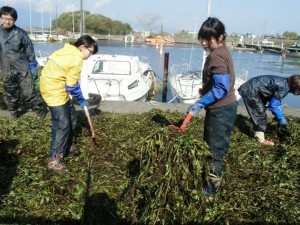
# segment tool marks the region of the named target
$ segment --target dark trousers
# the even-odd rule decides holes
[[[75,108],[72,102],[70,101],[61,106],[49,107],[49,109],[51,114],[52,124],[52,138],[50,146],[50,155],[49,153],[50,158],[52,158],[56,156],[54,155],[61,154],[65,154],[66,150],[70,147],[73,141],[73,131],[75,128],[77,120],[77,117]]]
[[[255,131],[259,131],[266,132],[267,128],[267,121],[266,106],[266,102],[262,101],[258,95],[257,98],[254,99],[254,98],[243,97],[243,100],[248,113],[250,115],[251,121],[253,125],[253,130]]]
[[[250,115],[251,121],[253,125],[253,130],[256,131],[260,131],[265,132],[267,129],[267,119],[266,108],[267,100],[262,98],[262,97],[257,91],[253,91],[251,90],[251,86],[246,83],[244,83],[238,90],[243,99],[246,108],[249,115]]]
[[[28,106],[33,109],[33,111],[37,112],[45,108],[46,107],[39,93],[35,88],[33,79],[30,73],[28,73],[24,76],[16,71],[12,69],[7,73],[3,73],[3,80],[5,100],[6,103],[9,111],[17,111],[21,98],[23,98]]]
[[[229,147],[232,128],[234,124],[236,118],[237,112],[237,101],[228,105],[214,109],[207,109],[206,112],[204,130],[204,140],[208,145],[210,149],[212,154],[212,158],[210,160],[211,170],[210,172],[218,176],[222,176],[223,169],[224,165],[223,157],[227,152]]]

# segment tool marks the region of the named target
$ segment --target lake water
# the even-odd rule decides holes
[[[163,79],[164,61],[165,53],[169,53],[169,68],[174,64],[190,63],[191,66],[195,69],[200,69],[202,64],[203,52],[202,48],[198,45],[184,44],[177,44],[173,46],[165,46],[161,49],[154,46],[143,43],[131,44],[126,45],[122,42],[98,41],[99,53],[131,55],[144,56],[149,58],[152,68],[159,79]],[[288,58],[284,59],[279,55],[267,53],[259,54],[261,53],[254,53],[247,51],[242,51],[232,50],[231,52],[234,64],[235,72],[237,73],[243,69],[249,70],[248,78],[260,75],[278,75],[286,77],[295,74],[300,74],[300,67],[293,65],[289,65],[283,62],[292,62],[300,59]],[[60,42],[56,43],[34,43],[37,55],[39,50],[50,54],[56,50],[63,47],[64,43]],[[284,105],[292,107],[300,108],[300,97],[289,94],[282,101]],[[168,88],[167,101],[171,100],[172,96],[170,92],[170,88]],[[156,101],[161,101],[161,97],[160,95],[156,97]]]

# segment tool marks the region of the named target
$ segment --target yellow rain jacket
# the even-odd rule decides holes
[[[70,87],[78,83],[83,63],[83,55],[80,50],[76,47],[69,44],[65,44],[63,48],[56,51],[51,55],[50,55],[48,60],[41,73],[40,82],[40,91],[42,96],[44,100],[48,106],[59,106],[65,104],[69,99],[69,94],[66,90],[66,85]]]

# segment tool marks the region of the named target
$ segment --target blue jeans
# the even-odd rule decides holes
[[[50,155],[49,153],[50,158],[52,158],[56,156],[54,155],[61,154],[65,154],[66,150],[70,147],[73,142],[73,129],[74,131],[76,125],[77,119],[76,111],[72,101],[68,101],[63,105],[59,106],[49,107],[49,108],[51,115],[52,123],[52,127],[51,132],[52,138],[50,146]]]
[[[223,169],[224,165],[223,157],[228,151],[230,140],[231,131],[235,121],[237,113],[237,102],[234,102],[228,105],[214,109],[206,109],[206,112],[204,128],[204,140],[208,145],[212,154],[212,158],[209,160],[210,162],[211,171],[210,172],[218,176],[222,176]]]

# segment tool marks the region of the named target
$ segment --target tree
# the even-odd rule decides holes
[[[108,34],[112,32],[112,31],[116,34],[125,34],[131,32],[132,30],[131,26],[129,24],[120,22],[121,21],[114,21],[109,18],[99,14],[92,14],[88,11],[84,11],[84,13],[85,31],[89,33],[102,34]],[[73,30],[73,15],[72,11],[67,13],[63,13],[56,19],[52,21],[52,26],[54,29],[64,31],[64,32]],[[79,32],[80,28],[80,11],[76,11],[75,13],[74,11],[74,30],[75,32]]]
[[[283,37],[286,39],[293,40],[297,40],[298,38],[298,34],[295,32],[290,32],[286,31],[283,33]]]
[[[153,30],[153,29],[158,27],[158,24],[157,24],[160,17],[152,15],[142,15],[138,17],[137,16],[136,20],[141,23],[144,28],[145,32],[146,32],[150,35]]]

